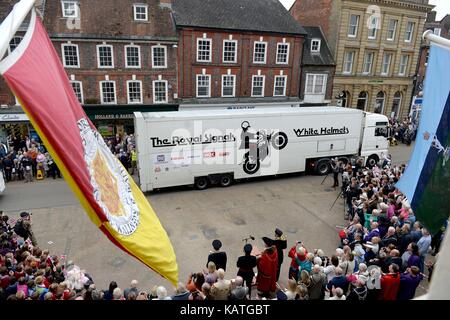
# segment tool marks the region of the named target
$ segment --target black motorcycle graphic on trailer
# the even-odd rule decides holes
[[[283,150],[286,146],[288,142],[288,137],[286,133],[272,130],[260,130],[256,131],[252,129],[248,121],[244,121],[241,125],[242,130],[241,137],[241,144],[240,149],[249,150],[244,154],[243,167],[244,172],[250,175],[257,173],[260,168],[261,164],[270,154],[270,146],[276,150]]]

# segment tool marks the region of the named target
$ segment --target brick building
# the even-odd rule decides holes
[[[59,55],[76,94],[88,115],[104,136],[110,136],[125,131],[134,132],[132,111],[172,110],[176,109],[178,88],[177,77],[177,36],[171,14],[171,0],[142,0],[138,1],[128,0],[54,0],[43,1],[42,12],[46,29]],[[6,104],[14,104],[14,100],[10,96]]]
[[[177,68],[176,53],[177,38],[171,15],[171,0],[147,0],[137,2],[133,0],[87,0],[63,1],[47,1],[45,12],[45,24],[54,45],[59,54],[77,95],[101,133],[108,136],[121,131],[133,132],[132,110],[149,111],[157,108],[171,110],[170,105],[176,101],[177,91]],[[109,107],[106,113],[101,109]]]
[[[333,82],[333,103],[347,107],[354,107],[364,110],[402,117],[408,114],[414,85],[413,84],[418,59],[422,33],[426,15],[433,7],[429,5],[427,0],[297,0],[289,10],[293,17],[303,25],[316,26],[321,27],[330,46],[336,65],[336,70]]]
[[[332,100],[333,80],[335,69],[335,63],[327,41],[320,27],[312,27],[304,26],[307,36],[304,45],[302,60],[300,95],[301,104],[305,106],[312,106],[317,105],[321,106],[330,104]]]
[[[174,19],[179,35],[178,61],[179,65],[178,81],[179,85],[179,97],[182,103],[210,103],[288,101],[298,101],[302,51],[305,31],[290,15],[278,0],[173,0]]]
[[[9,89],[2,76],[0,79],[0,142],[7,143],[7,136],[13,133],[18,136],[27,135],[36,139],[38,138],[37,133],[31,125],[28,118],[25,114],[12,93]],[[29,17],[27,17],[18,30],[14,37],[11,39],[9,48],[5,55],[7,55],[19,45],[28,27],[28,23]],[[0,0],[0,21],[3,21],[11,11],[17,0]],[[43,1],[36,1],[36,10],[43,11]]]

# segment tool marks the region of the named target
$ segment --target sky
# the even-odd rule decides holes
[[[437,11],[437,20],[441,20],[446,14],[450,14],[450,0],[429,0],[429,3],[436,6],[434,10]],[[294,0],[280,0],[280,1],[288,10],[291,6],[295,1],[296,0]]]

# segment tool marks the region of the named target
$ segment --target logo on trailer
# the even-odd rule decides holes
[[[87,120],[84,118],[77,122],[84,149],[84,156],[90,175],[90,182],[92,186],[94,199],[100,207],[106,216],[112,228],[122,235],[130,235],[135,232],[139,224],[139,210],[131,190],[129,175],[118,160],[111,153],[100,134],[91,128]]]
[[[269,156],[270,146],[276,150],[282,150],[287,146],[288,140],[286,133],[280,131],[266,130],[260,130],[256,131],[252,129],[248,121],[244,121],[241,125],[242,130],[241,137],[241,144],[239,149],[248,150],[244,155],[243,168],[244,172],[250,175],[257,173],[260,168],[262,160]]]

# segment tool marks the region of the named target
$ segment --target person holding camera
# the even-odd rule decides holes
[[[332,188],[336,189],[336,187],[339,187],[339,181],[338,176],[341,170],[342,164],[340,161],[339,162],[337,157],[330,161],[330,165],[333,173],[333,180],[334,180]]]
[[[28,239],[30,239],[33,245],[33,246],[37,246],[37,241],[31,227],[32,222],[31,220],[31,216],[32,214],[28,212],[22,212],[21,214],[20,212],[20,217],[17,221],[14,227],[14,231],[18,236],[22,237],[25,241]]]

